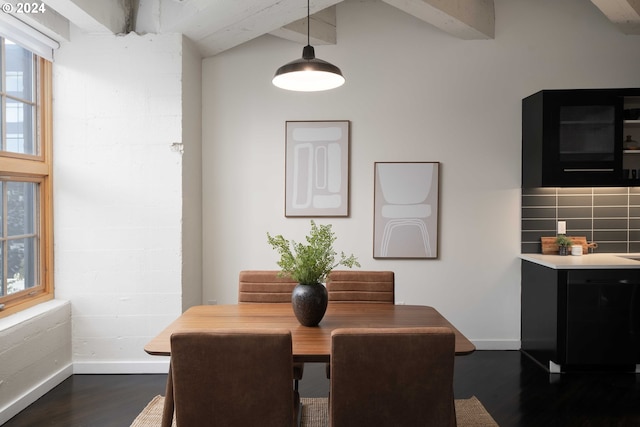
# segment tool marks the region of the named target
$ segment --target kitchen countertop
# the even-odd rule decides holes
[[[595,253],[578,256],[570,255],[565,256],[555,255],[529,254],[521,254],[520,258],[524,260],[555,269],[621,269],[640,268],[640,253]],[[639,260],[629,259],[636,256]]]

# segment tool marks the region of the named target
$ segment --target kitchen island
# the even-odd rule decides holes
[[[579,256],[567,256],[532,254],[521,254],[521,308],[521,350],[552,372],[562,372],[580,370],[602,370],[637,371],[640,360],[640,262],[633,257],[640,259],[640,254],[590,254]]]

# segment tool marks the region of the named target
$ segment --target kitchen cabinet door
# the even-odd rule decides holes
[[[548,186],[597,186],[620,185],[622,180],[623,148],[623,116],[624,90],[545,90],[532,95],[524,99],[522,105],[522,137],[523,147],[522,156],[523,170],[522,183],[525,188]]]

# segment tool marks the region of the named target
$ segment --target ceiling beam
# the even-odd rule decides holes
[[[594,5],[598,7],[603,14],[624,34],[631,35],[640,35],[640,0],[591,0]]]
[[[186,0],[182,1],[170,0],[140,0],[135,32],[178,32],[183,34],[194,42],[204,57],[212,56],[231,48],[284,27],[307,16],[307,4],[298,0],[254,0],[236,1]],[[311,0],[310,9],[312,14],[340,3],[343,0]],[[318,35],[319,40],[328,39],[328,36]]]
[[[467,40],[482,39],[493,39],[495,35],[495,13],[493,0],[383,0],[383,1],[432,25],[456,37]]]
[[[131,0],[113,0],[107,1],[85,0],[41,0],[47,5],[84,31],[90,33],[105,33],[118,34],[128,32],[131,18]]]
[[[309,33],[310,45],[334,45],[337,43],[336,18],[336,6],[331,6],[310,16]],[[269,34],[301,44],[307,45],[307,17],[293,22],[274,31]]]

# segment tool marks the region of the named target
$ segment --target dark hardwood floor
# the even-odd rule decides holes
[[[631,373],[588,373],[550,374],[526,356],[517,351],[477,351],[471,355],[456,357],[454,386],[456,398],[467,398],[475,394],[501,427],[615,427],[640,426],[640,390],[639,375]],[[4,425],[4,427],[39,427],[43,426],[78,427],[127,427],[153,396],[164,393],[166,375],[74,375]],[[324,364],[306,364],[304,378],[299,385],[302,397],[323,397],[327,395],[329,384],[324,376]]]

